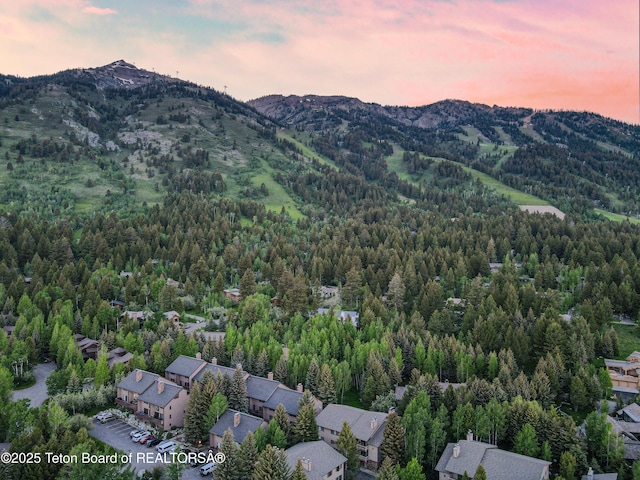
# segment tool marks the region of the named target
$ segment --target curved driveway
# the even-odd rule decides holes
[[[13,401],[17,401],[21,399],[30,399],[30,407],[40,407],[48,397],[47,393],[46,380],[51,373],[56,369],[56,362],[51,362],[49,363],[42,363],[37,365],[34,370],[34,374],[36,381],[35,385],[26,389],[14,391],[12,396]]]

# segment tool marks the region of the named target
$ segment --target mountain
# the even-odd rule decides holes
[[[90,215],[97,211],[133,213],[161,202],[167,193],[191,192],[240,200],[276,213],[283,209],[294,218],[323,218],[328,214],[345,214],[364,205],[415,205],[428,210],[438,209],[451,217],[467,209],[480,214],[492,205],[543,205],[586,218],[636,216],[640,209],[640,127],[584,112],[536,111],[526,108],[489,106],[451,99],[420,107],[384,106],[341,96],[267,96],[244,103],[218,91],[142,69],[121,59],[103,67],[75,69],[31,78],[0,75],[0,210],[11,212],[35,212],[47,218]]]

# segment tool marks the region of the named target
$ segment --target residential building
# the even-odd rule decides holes
[[[640,407],[637,403],[633,403],[626,406],[617,412],[619,419],[626,422],[640,423]]]
[[[479,465],[482,464],[487,474],[487,478],[494,480],[547,480],[549,476],[549,470],[550,462],[502,450],[495,445],[473,440],[471,431],[466,440],[461,440],[457,443],[449,443],[446,447],[435,468],[439,473],[439,480],[459,480],[466,473],[470,479],[474,476]]]
[[[226,289],[223,291],[225,295],[225,298],[229,299],[235,302],[239,302],[243,299],[238,288],[233,288],[231,289]]]
[[[195,375],[201,371],[206,365],[208,363],[200,358],[200,354],[198,353],[196,358],[183,355],[178,356],[165,370],[165,378],[189,390],[193,384]]]
[[[133,354],[129,353],[125,349],[121,347],[116,348],[111,350],[107,353],[107,360],[109,368],[113,369],[116,364],[121,363],[126,365],[133,358]]]
[[[605,363],[612,381],[614,393],[623,397],[632,397],[639,394],[638,385],[638,379],[640,371],[640,352],[634,352],[629,355],[625,361],[609,359],[605,359]]]
[[[81,352],[84,360],[88,360],[89,358],[96,359],[98,355],[99,345],[99,341],[91,339],[81,334],[75,334],[73,335],[76,345]]]
[[[283,405],[288,415],[289,421],[290,423],[294,423],[298,415],[298,404],[303,396],[302,387],[300,384],[298,390],[292,390],[285,386],[280,386],[275,389],[263,405],[262,417],[267,422],[272,419],[279,404]],[[316,413],[318,411],[316,407]]]
[[[182,427],[184,423],[185,412],[188,401],[188,394],[186,390],[180,386],[174,384],[159,376],[150,387],[138,397],[137,411],[135,413],[136,417],[144,421],[151,423],[164,430],[169,430],[174,427]]]
[[[121,381],[117,386],[116,404],[130,410],[140,419],[165,430],[184,425],[184,415],[189,395],[185,389],[154,373],[136,369]]]
[[[273,380],[273,374],[269,372],[269,377],[265,378],[252,375],[249,375],[246,380],[246,386],[247,396],[249,400],[249,413],[256,416],[263,417],[263,407],[265,403],[274,393],[281,384],[277,381]]]
[[[265,429],[267,425],[262,418],[254,416],[231,409],[227,409],[209,431],[209,444],[211,448],[219,449],[222,442],[222,438],[227,429],[231,429],[234,436],[234,440],[238,444],[242,443],[249,431],[255,433],[261,425]]]
[[[317,416],[316,421],[318,425],[321,439],[334,448],[345,421],[348,423],[357,441],[360,464],[366,468],[377,470],[381,461],[379,451],[383,438],[384,427],[388,414],[379,412],[373,412],[345,405],[329,404]]]
[[[307,480],[342,480],[345,478],[346,462],[347,458],[322,441],[313,441],[300,443],[291,447],[285,451],[287,462],[292,472],[296,465],[299,459],[300,460],[306,476]]]

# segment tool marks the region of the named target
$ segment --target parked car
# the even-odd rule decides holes
[[[209,462],[201,467],[200,470],[200,475],[203,476],[207,476],[211,474],[215,468],[216,464],[212,462]]]
[[[132,438],[136,435],[144,431],[145,430],[138,429],[136,430],[134,430],[129,433],[130,437]]]
[[[150,447],[154,447],[162,442],[162,439],[160,438],[151,438],[153,439],[148,439],[145,443],[145,444],[148,448]]]
[[[95,416],[96,420],[100,421],[102,423],[106,423],[110,421],[114,420],[117,418],[110,412],[103,412]]]
[[[177,446],[176,442],[169,440],[159,444],[156,446],[156,450],[160,453],[166,453],[172,451]]]
[[[131,437],[132,441],[135,442],[139,442],[141,438],[145,437],[150,435],[150,432],[146,431],[140,431]]]
[[[150,438],[154,438],[149,434],[148,435],[144,435],[137,441],[141,444],[143,444]]]

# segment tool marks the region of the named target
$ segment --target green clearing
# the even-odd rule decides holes
[[[503,195],[511,200],[515,205],[539,205],[537,206],[551,205],[547,201],[508,186],[496,179],[482,172],[476,170],[457,162],[452,162],[460,167],[474,178],[480,181],[488,188],[494,190],[498,195]],[[410,175],[402,161],[404,150],[397,145],[393,145],[394,153],[390,156],[386,158],[387,165],[390,171],[395,172],[399,178],[413,184],[418,185],[419,180],[428,180],[428,174],[417,177]],[[447,160],[437,157],[428,157],[435,162],[441,162]],[[516,147],[501,147],[511,149],[515,150]]]
[[[638,336],[638,327],[634,325],[612,324],[617,334],[618,338],[619,354],[615,359],[622,360],[626,359],[633,351],[640,351],[640,339]]]
[[[262,165],[264,172],[251,177],[251,182],[258,189],[263,182],[269,191],[268,198],[262,202],[267,209],[279,213],[284,206],[286,211],[293,220],[303,219],[305,215],[298,209],[294,201],[284,189],[284,188],[273,179],[273,169],[263,161]]]
[[[640,219],[610,212],[600,209],[594,209],[595,212],[603,216],[607,219],[615,222],[619,222],[628,221],[633,224],[640,224]]]
[[[286,140],[296,145],[301,151],[303,156],[307,158],[316,160],[322,164],[330,166],[339,171],[339,169],[333,161],[323,156],[312,150],[308,147],[298,140],[280,130],[277,134],[277,138]]]

